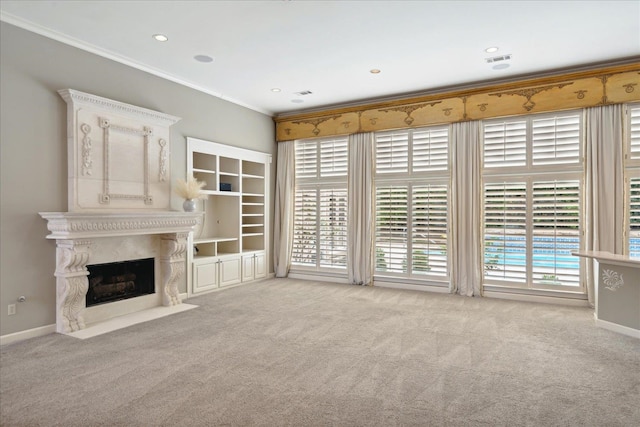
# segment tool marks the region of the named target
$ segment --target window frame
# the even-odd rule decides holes
[[[348,185],[347,181],[348,165],[348,136],[343,137],[330,137],[299,140],[295,142],[297,150],[298,144],[315,145],[315,173],[313,177],[309,172],[302,177],[296,176],[294,200],[294,236],[291,260],[291,271],[312,272],[324,272],[333,274],[346,275],[346,237],[345,235],[344,260],[344,265],[327,265],[323,264],[321,229],[322,210],[320,209],[322,192],[329,190],[344,192],[345,196],[344,204],[345,214],[344,229],[347,225],[346,214],[348,199]],[[296,253],[296,225],[298,221],[298,216],[296,212],[298,196],[299,192],[314,192],[316,201],[315,222],[315,264],[297,262]],[[343,143],[345,155],[340,157],[340,164],[344,164],[343,173],[330,172],[322,174],[323,162],[323,144],[336,143]],[[297,173],[297,157],[294,166]]]
[[[483,205],[481,217],[482,225],[482,268],[483,286],[524,289],[531,291],[539,290],[546,291],[586,293],[586,277],[585,263],[581,258],[575,258],[578,265],[578,286],[561,284],[546,284],[535,281],[533,271],[534,221],[533,185],[537,182],[566,181],[578,181],[578,233],[579,242],[577,250],[582,250],[585,246],[585,214],[584,209],[585,175],[586,171],[584,159],[585,136],[584,131],[584,111],[580,110],[565,111],[498,118],[483,121],[481,134],[482,162],[481,172],[482,178],[482,193]],[[486,247],[487,243],[486,210],[485,192],[488,184],[501,182],[525,183],[525,195],[525,281],[521,282],[493,279],[486,274],[487,256]],[[533,156],[533,122],[539,120],[570,115],[579,117],[578,127],[580,134],[578,144],[578,153],[574,161],[567,163],[535,164]],[[525,153],[524,164],[516,166],[492,167],[485,167],[485,126],[497,123],[508,123],[511,122],[525,122]]]
[[[625,254],[631,256],[631,255],[640,256],[631,251],[631,240],[632,236],[631,223],[631,180],[640,179],[640,152],[633,157],[632,146],[632,123],[633,112],[634,110],[639,123],[640,125],[640,103],[630,103],[624,105],[624,126],[623,130],[624,148],[624,180],[625,186],[624,209],[624,238],[625,242],[624,249]],[[640,145],[640,138],[638,138],[637,144]]]
[[[373,248],[375,252],[374,263],[374,281],[391,281],[401,279],[405,283],[425,284],[439,286],[449,286],[451,275],[451,213],[451,152],[450,148],[451,130],[449,125],[439,125],[426,127],[401,129],[389,131],[377,132],[374,149],[376,167],[374,173],[373,193],[377,200],[378,189],[393,186],[406,187],[407,205],[407,218],[404,233],[404,253],[406,261],[406,272],[388,271],[381,271],[377,269],[379,240],[378,239],[378,204],[376,203],[375,211]],[[445,186],[446,191],[446,235],[445,239],[446,259],[445,274],[417,273],[413,267],[414,250],[414,188],[427,185]],[[406,133],[408,142],[407,153],[407,172],[393,171],[381,171],[378,167],[378,137]],[[446,133],[446,165],[442,166],[442,156],[436,156],[435,166],[431,169],[421,166],[419,171],[414,170],[414,134],[427,132]]]

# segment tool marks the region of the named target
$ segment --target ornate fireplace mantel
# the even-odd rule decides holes
[[[88,288],[88,269],[92,256],[92,247],[96,239],[118,237],[148,235],[159,235],[161,240],[159,261],[161,274],[159,290],[162,294],[162,305],[167,306],[181,304],[177,284],[184,273],[187,235],[200,220],[200,213],[167,212],[158,212],[108,213],[45,212],[39,214],[48,221],[48,228],[51,233],[46,238],[56,240],[56,272],[57,302],[56,331],[62,333],[69,333],[85,328],[83,313],[86,306],[85,298]]]

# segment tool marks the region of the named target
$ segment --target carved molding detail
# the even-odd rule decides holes
[[[608,79],[612,76],[610,74],[606,74],[599,77],[602,83],[602,87],[603,93],[602,99],[599,105],[605,105],[608,103],[607,86]]]
[[[579,99],[583,99],[585,98],[585,94],[589,91],[585,90],[579,90],[573,93],[577,94],[576,95],[576,98]]]
[[[522,105],[526,111],[530,111],[534,108],[536,104],[532,101],[532,97],[542,92],[557,88],[557,89],[561,89],[566,86],[572,85],[574,82],[568,82],[570,83],[557,84],[538,87],[533,88],[521,89],[511,91],[507,91],[496,93],[492,93],[488,95],[493,96],[502,97],[502,95],[522,96],[526,98],[526,101]]]
[[[83,134],[82,145],[82,175],[92,175],[92,142],[89,133],[91,132],[91,128],[88,124],[84,123],[79,127]]]
[[[48,220],[47,226],[51,234],[46,237],[52,239],[87,238],[109,236],[121,236],[147,234],[161,234],[174,231],[189,230],[201,222],[200,214],[177,212],[160,212],[156,213],[107,214],[71,213],[39,213],[42,217]]]
[[[334,119],[334,120],[341,117],[342,115],[340,114],[336,115],[327,117],[323,117],[315,119],[295,121],[291,123],[298,124],[310,124],[314,126],[312,133],[317,136],[321,131],[319,130],[318,126],[322,123],[329,120]]]
[[[626,84],[622,86],[624,87],[626,93],[630,93],[634,92],[635,88],[637,85],[636,83],[632,83],[630,84]]]
[[[166,150],[167,141],[161,137],[158,142],[161,147],[159,157],[159,176],[158,178],[160,182],[166,181],[167,170],[166,166],[167,162],[167,148]]]
[[[173,306],[181,303],[177,284],[180,278],[184,275],[185,269],[185,258],[188,233],[175,233],[173,234],[166,234],[161,237],[162,251],[162,255],[160,259],[162,275],[162,297],[164,306]]]
[[[86,306],[85,298],[88,288],[88,271],[86,267],[89,257],[90,241],[80,240],[75,241],[69,240],[59,240],[57,244],[56,253],[57,262],[55,274],[56,278],[56,299],[57,311],[56,332],[67,333],[79,330],[85,327],[83,312]]]
[[[88,94],[69,89],[65,89],[57,92],[68,102],[85,103],[104,109],[110,110],[120,114],[136,116],[143,120],[146,120],[166,126],[170,126],[180,119],[177,117],[143,108],[130,105]]]
[[[615,291],[620,288],[624,285],[624,280],[622,274],[619,274],[618,272],[611,269],[603,269],[602,273],[603,273],[602,277],[605,288],[611,291]]]
[[[109,204],[112,199],[139,200],[143,200],[145,204],[149,205],[153,204],[153,198],[149,191],[149,138],[153,133],[153,128],[144,125],[142,129],[135,129],[111,124],[110,120],[105,118],[99,118],[99,124],[103,131],[103,152],[104,164],[103,193],[99,195],[99,201],[103,204]],[[143,146],[144,154],[143,167],[144,185],[143,194],[139,195],[121,194],[115,194],[110,192],[110,144],[109,139],[111,130],[123,133],[143,137]]]
[[[415,111],[422,108],[429,106],[433,107],[434,106],[441,103],[443,101],[437,101],[433,102],[429,102],[420,104],[383,109],[377,111],[384,112],[403,112],[408,116],[403,120],[407,125],[411,125],[415,119],[410,115]]]

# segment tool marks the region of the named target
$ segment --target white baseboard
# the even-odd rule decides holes
[[[289,273],[287,277],[293,279],[313,281],[329,282],[334,283],[344,284],[348,284],[348,280],[345,278],[328,275],[297,273]]]
[[[424,291],[428,292],[441,293],[449,293],[448,287],[438,286],[424,285],[420,285],[404,283],[382,281],[374,280],[374,287],[381,287],[398,289],[413,290]]]
[[[595,322],[596,326],[605,329],[618,333],[623,334],[640,340],[640,330],[634,329],[633,328],[621,325],[607,321],[598,319],[596,317]]]
[[[28,339],[47,335],[56,332],[56,325],[54,324],[44,326],[26,330],[0,336],[0,345],[5,345],[21,341]]]
[[[498,292],[485,290],[482,296],[489,298],[503,299],[517,301],[542,303],[582,307],[589,307],[588,301],[583,299],[569,298],[524,294],[518,293]]]

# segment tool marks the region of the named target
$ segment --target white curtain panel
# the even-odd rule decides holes
[[[596,107],[586,109],[586,223],[586,250],[610,252],[616,254],[623,254],[624,248],[623,232],[624,226],[624,155],[623,132],[623,113],[621,104]],[[587,277],[587,294],[589,302],[593,307],[595,302],[594,281],[597,276],[594,262],[589,259]]]
[[[347,224],[347,267],[349,283],[354,284],[367,285],[372,282],[373,272],[374,210],[373,185],[374,153],[375,140],[373,133],[361,133],[349,135],[348,199]]]
[[[295,141],[278,142],[275,198],[274,223],[274,269],[276,277],[287,277],[290,268],[293,242],[294,220],[295,186]]]
[[[468,296],[482,296],[482,229],[481,220],[482,208],[481,152],[480,141],[481,123],[476,121],[451,124],[452,166],[451,207],[451,277],[450,292]]]

